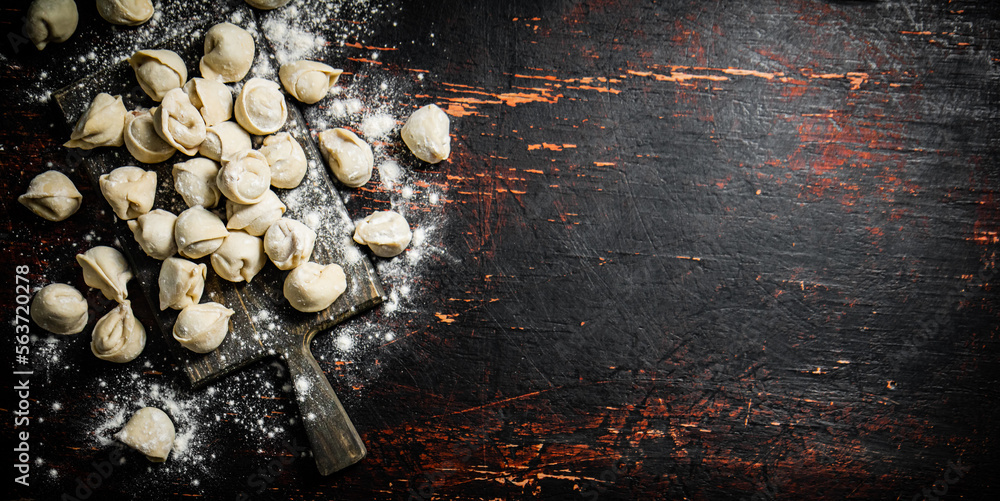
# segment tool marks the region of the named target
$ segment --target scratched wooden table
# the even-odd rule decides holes
[[[409,103],[438,102],[453,118],[453,154],[448,162],[421,171],[443,194],[443,210],[451,223],[442,241],[452,259],[435,261],[416,284],[422,299],[398,324],[398,338],[343,362],[320,361],[370,450],[367,460],[343,473],[321,478],[310,460],[283,464],[254,499],[987,499],[997,494],[998,386],[1000,363],[996,254],[1000,246],[1000,4],[988,1],[835,1],[653,2],[629,0],[525,2],[399,2],[364,20],[372,30],[343,47],[345,69],[370,75],[427,75],[423,84],[401,97]],[[105,62],[76,58],[114,38],[88,2],[81,2],[81,28],[72,40],[43,52],[3,39],[0,148],[5,282],[12,291],[15,265],[29,265],[33,282],[65,281],[83,286],[71,258],[90,241],[109,237],[110,214],[61,145],[67,135],[52,104],[26,98],[21,90],[46,72],[51,91],[99,68]],[[110,453],[85,441],[84,419],[105,403],[93,380],[135,369],[112,368],[82,352],[63,361],[72,377],[60,377],[58,369],[31,382],[33,483],[26,489],[8,480],[12,499],[59,499]],[[99,485],[92,499],[231,499],[248,490],[248,474],[287,456],[283,443],[303,434],[293,425],[277,437],[214,434],[202,466],[150,477],[144,460],[129,460]],[[70,225],[43,222],[12,200],[46,164],[69,173],[84,194],[85,206]],[[348,204],[353,214],[387,206],[388,193],[377,186],[355,192]],[[19,32],[23,3],[2,9],[4,34]],[[165,386],[181,385],[176,373],[156,365],[139,371]],[[361,7],[347,7],[330,29],[359,20]],[[4,405],[4,434],[13,438],[12,406]],[[251,378],[277,378],[265,363],[251,370]],[[313,351],[334,351],[329,337],[319,336]],[[14,376],[5,376],[4,402],[13,399]],[[13,311],[14,293],[6,292],[0,310]],[[13,336],[3,336],[5,357],[12,358]],[[90,292],[93,313],[108,305]],[[68,342],[86,346],[85,333]],[[195,2],[192,17],[209,8]]]

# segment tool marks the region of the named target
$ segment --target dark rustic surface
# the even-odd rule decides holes
[[[406,2],[365,18],[369,34],[333,51],[349,72],[374,76],[428,72],[403,98],[414,106],[436,101],[453,117],[453,154],[448,162],[429,168],[408,162],[443,192],[447,257],[436,259],[414,288],[421,290],[419,305],[395,323],[398,338],[334,362],[336,347],[322,334],[312,348],[331,357],[320,361],[370,450],[367,459],[338,475],[319,477],[311,461],[291,461],[258,497],[276,499],[742,499],[921,499],[988,499],[996,495],[998,362],[996,271],[1000,136],[1000,5],[986,1],[871,1],[653,2],[606,0],[571,2]],[[81,15],[92,22],[69,42],[38,52],[3,41],[2,150],[4,281],[13,290],[14,265],[28,264],[33,286],[59,280],[84,286],[71,260],[89,238],[110,240],[110,213],[60,145],[67,137],[54,106],[24,97],[18,90],[47,70],[52,90],[108,63],[96,60],[68,66],[58,54],[83,54],[109,31],[86,4]],[[58,341],[79,348],[32,384],[32,455],[46,461],[33,472],[31,489],[13,489],[14,496],[56,500],[114,449],[92,446],[88,419],[116,393],[95,383],[135,369],[107,366],[85,352],[87,333]],[[241,435],[224,427],[209,441],[205,467],[154,475],[133,455],[103,483],[94,499],[231,498],[247,490],[247,475],[287,456],[283,443],[303,435],[298,425],[274,437]],[[70,174],[84,193],[84,209],[65,223],[43,222],[12,200],[47,163]],[[141,378],[180,388],[183,378],[158,355],[164,345],[150,342]],[[387,206],[387,194],[375,185],[350,197],[352,215]],[[5,7],[1,32],[18,31],[21,6]],[[282,377],[263,364],[248,377],[263,384]],[[229,394],[214,404],[223,415],[242,396]],[[107,310],[107,302],[90,292],[92,315]],[[258,405],[286,413],[282,395]],[[219,392],[244,390],[245,383],[221,383]],[[5,376],[5,402],[13,395],[14,376]],[[355,20],[350,8],[330,28]],[[2,310],[12,311],[14,293],[5,294]]]

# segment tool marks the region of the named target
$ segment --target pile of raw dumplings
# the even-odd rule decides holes
[[[142,90],[159,105],[149,109],[127,110],[120,96],[98,93],[78,121],[65,147],[87,149],[124,146],[140,164],[164,163],[179,152],[189,158],[172,165],[174,188],[189,208],[178,214],[153,207],[157,186],[156,171],[125,165],[99,177],[100,190],[118,218],[126,221],[140,247],[149,256],[162,262],[158,280],[160,309],[179,309],[172,336],[183,346],[199,354],[215,350],[227,336],[233,310],[216,302],[201,303],[208,266],[194,261],[206,257],[219,277],[232,282],[251,281],[269,261],[280,270],[290,270],[283,285],[284,297],[301,312],[318,312],[330,306],[346,289],[346,277],[341,266],[309,261],[317,234],[305,224],[283,216],[287,208],[271,188],[297,188],[306,174],[307,160],[298,140],[282,130],[288,117],[284,91],[302,103],[313,104],[324,98],[343,72],[316,61],[297,61],[280,66],[279,83],[257,77],[246,80],[236,96],[228,84],[244,80],[255,57],[255,43],[250,33],[231,23],[220,23],[207,31],[198,76],[189,80],[186,65],[177,54],[167,50],[138,50],[128,61]],[[145,347],[146,331],[133,314],[126,285],[133,276],[123,255],[113,247],[97,246],[77,256],[86,284],[119,304],[95,323],[91,348],[97,358],[122,363],[134,360]],[[345,187],[360,187],[371,179],[374,161],[371,147],[348,128],[335,128],[318,133],[319,148],[331,172]],[[79,334],[88,322],[87,301],[77,289],[65,284],[51,284],[38,291],[31,304],[31,316],[39,326],[56,334]],[[440,162],[450,155],[449,117],[436,105],[427,105],[413,113],[401,130],[401,138],[416,157],[430,163]],[[70,179],[57,171],[48,171],[34,178],[19,201],[45,220],[62,221],[77,211],[83,198]],[[397,212],[377,211],[357,223],[353,239],[381,257],[397,256],[408,246],[412,235],[407,221]],[[152,460],[164,460],[169,452],[174,430],[169,418],[157,409],[141,409],[118,437],[143,452]],[[149,16],[112,9],[114,5],[140,5],[144,2],[99,2],[100,15],[117,24],[142,24]],[[73,0],[38,0],[32,5],[59,6],[66,12]],[[276,8],[288,1],[246,1],[257,8]],[[46,41],[62,41],[73,33],[50,33]],[[150,438],[138,431],[159,428]],[[212,210],[225,206],[225,220]],[[255,150],[253,136],[263,136]]]

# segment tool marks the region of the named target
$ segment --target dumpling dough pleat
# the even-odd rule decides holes
[[[146,407],[139,410],[131,417],[122,430],[115,434],[115,438],[132,448],[142,453],[152,462],[164,462],[172,449],[176,433],[174,425],[167,414],[158,408]]]
[[[332,86],[336,83],[343,71],[320,62],[304,60],[301,60],[282,65],[279,71],[279,77],[283,86],[287,92],[301,102],[308,104],[313,104],[324,98]]]
[[[260,151],[267,160],[270,167],[270,176],[271,185],[276,188],[289,189],[297,187],[305,176],[307,169],[307,160],[300,144],[287,131],[265,137]]]
[[[450,155],[449,119],[447,114],[436,105],[431,104],[422,107],[412,114],[401,129],[401,136],[404,142],[414,155],[424,161],[432,164],[441,162]]]
[[[148,110],[135,110],[127,113],[125,117],[124,142],[127,149],[139,162],[148,164],[164,162],[176,153],[177,149],[160,137],[154,126],[152,111]]]
[[[222,343],[229,331],[229,319],[235,312],[219,303],[213,302],[194,304],[186,307],[181,311],[176,320],[172,332],[173,336],[182,346],[196,353],[207,353],[215,349]]]
[[[234,102],[232,93],[229,87],[217,81],[200,78],[193,78],[185,84],[183,88],[188,95],[191,102],[200,112],[207,126],[211,126],[228,120],[232,117]]]
[[[204,46],[205,54],[198,65],[203,78],[215,80],[225,83],[236,82],[243,79],[249,71],[253,62],[255,50],[254,40],[250,33],[236,25],[226,22],[215,25],[206,32]]]
[[[257,150],[245,150],[236,154],[228,161],[224,163],[217,176],[216,184],[226,198],[240,204],[254,204],[259,202],[270,189],[270,169],[266,157]]]
[[[160,106],[155,108],[153,112],[154,127],[158,135],[181,152],[189,156],[197,155],[198,148],[205,138],[206,134],[206,125],[199,111],[191,103],[186,93],[179,87],[166,93]]]
[[[187,80],[187,70],[183,60],[175,52],[168,50],[138,50],[127,60],[133,69],[140,87],[155,101],[162,101],[168,92],[181,87]]]
[[[274,82],[260,78],[253,78],[246,82],[236,100],[235,107],[235,113],[236,121],[251,134],[264,135],[275,133],[283,127],[287,118],[287,104],[278,84]]]
[[[368,246],[379,257],[392,257],[401,253],[407,246],[411,240],[412,234],[408,224],[401,214],[391,211],[377,211],[368,216],[356,226],[353,238],[357,243]]]
[[[131,26],[136,26],[144,23],[150,19],[154,13],[154,8],[151,0],[97,0],[96,4],[99,14],[107,21],[113,24]]]
[[[89,318],[87,301],[79,290],[67,284],[54,283],[46,286],[36,293],[31,303],[30,310],[30,316],[38,326],[52,333],[67,335],[79,333],[85,328]]]
[[[159,296],[159,306],[162,311],[171,308],[180,310],[192,304],[196,304],[200,301],[204,288],[205,278],[207,274],[207,268],[205,264],[195,263],[182,258],[170,257],[163,261],[158,278]]]
[[[123,166],[99,177],[99,184],[103,195],[118,217],[124,220],[133,219],[148,212],[154,203],[156,187],[156,174],[152,171],[146,171],[136,166]]]
[[[73,0],[34,0],[29,7],[25,21],[25,33],[38,50],[42,50],[51,42],[61,43],[67,40],[75,31],[78,24],[79,16],[76,4]]]
[[[106,298],[122,302],[128,297],[127,283],[133,276],[125,257],[116,249],[106,246],[96,246],[75,257],[82,269],[85,282],[88,286],[99,289]]]
[[[177,216],[170,212],[160,209],[156,209],[127,222],[128,226],[133,233],[135,240],[149,257],[159,260],[163,260],[178,252],[174,236],[174,226]]]
[[[194,206],[181,213],[175,223],[175,237],[180,255],[192,259],[197,259],[210,254],[220,247],[228,233],[225,225],[217,215],[200,206]]]
[[[314,262],[306,262],[291,271],[286,278],[283,285],[283,295],[295,309],[304,312],[316,312],[328,308],[346,289],[346,279],[343,269],[338,264],[321,265]]]
[[[344,185],[351,187],[359,187],[367,183],[371,176],[374,164],[373,153],[370,146],[351,131],[343,128],[336,128],[323,131],[318,136],[320,150],[327,163],[330,170]]]
[[[239,204],[227,199],[226,207],[227,219],[227,228],[231,230],[242,230],[251,235],[258,236],[264,235],[271,225],[281,219],[287,208],[272,190],[268,190],[257,204]]]
[[[225,121],[206,128],[206,137],[199,147],[199,153],[204,156],[216,161],[229,161],[236,154],[252,148],[252,139],[249,133],[235,122],[231,121]]]
[[[125,363],[133,360],[140,355],[146,343],[146,333],[144,328],[134,315],[129,301],[122,302],[107,314],[97,321],[94,327],[91,349],[95,356],[104,360],[119,363]]]
[[[34,213],[39,216],[50,221],[62,221],[74,214],[80,207],[82,200],[82,196],[70,179],[61,172],[50,170],[36,176],[30,183],[26,192],[18,198],[18,201]]]
[[[124,130],[127,111],[122,100],[121,96],[112,96],[106,93],[99,93],[93,100],[88,108],[78,120],[70,136],[70,140],[64,143],[65,147],[89,150],[97,147],[106,146],[118,147],[124,144]]]
[[[216,179],[220,166],[215,162],[206,158],[197,157],[184,162],[178,163],[173,166],[172,173],[175,189],[189,207],[200,206],[211,209],[217,205],[221,197],[221,193],[216,185]]]
[[[254,276],[261,271],[267,261],[263,246],[263,241],[259,238],[248,234],[242,231],[231,231],[221,246],[211,256],[210,261],[215,272],[223,279],[232,282],[250,282]]]
[[[294,219],[283,218],[273,224],[267,231],[264,237],[264,251],[279,270],[290,270],[300,265],[308,260],[312,253],[316,237],[316,233],[306,225]]]

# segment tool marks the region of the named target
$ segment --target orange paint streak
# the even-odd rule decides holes
[[[612,166],[617,165],[613,162],[594,162],[592,163],[596,166]]]
[[[345,46],[354,48],[359,49],[376,50],[381,51],[392,51],[399,50],[396,48],[383,47],[371,46],[365,46],[358,43],[344,43]]]
[[[562,144],[562,145],[546,143],[542,142],[544,143],[538,144],[532,144],[527,147],[529,151],[542,149],[542,148],[554,151],[562,151],[563,149],[574,148],[578,147],[574,144]]]
[[[770,80],[774,78],[783,76],[783,73],[771,73],[761,72],[753,70],[748,70],[731,68],[722,69],[723,73],[739,76],[753,76]]]
[[[447,323],[451,323],[455,322],[454,317],[458,317],[458,313],[450,314],[444,314],[436,311],[435,315],[439,320],[440,322]]]

